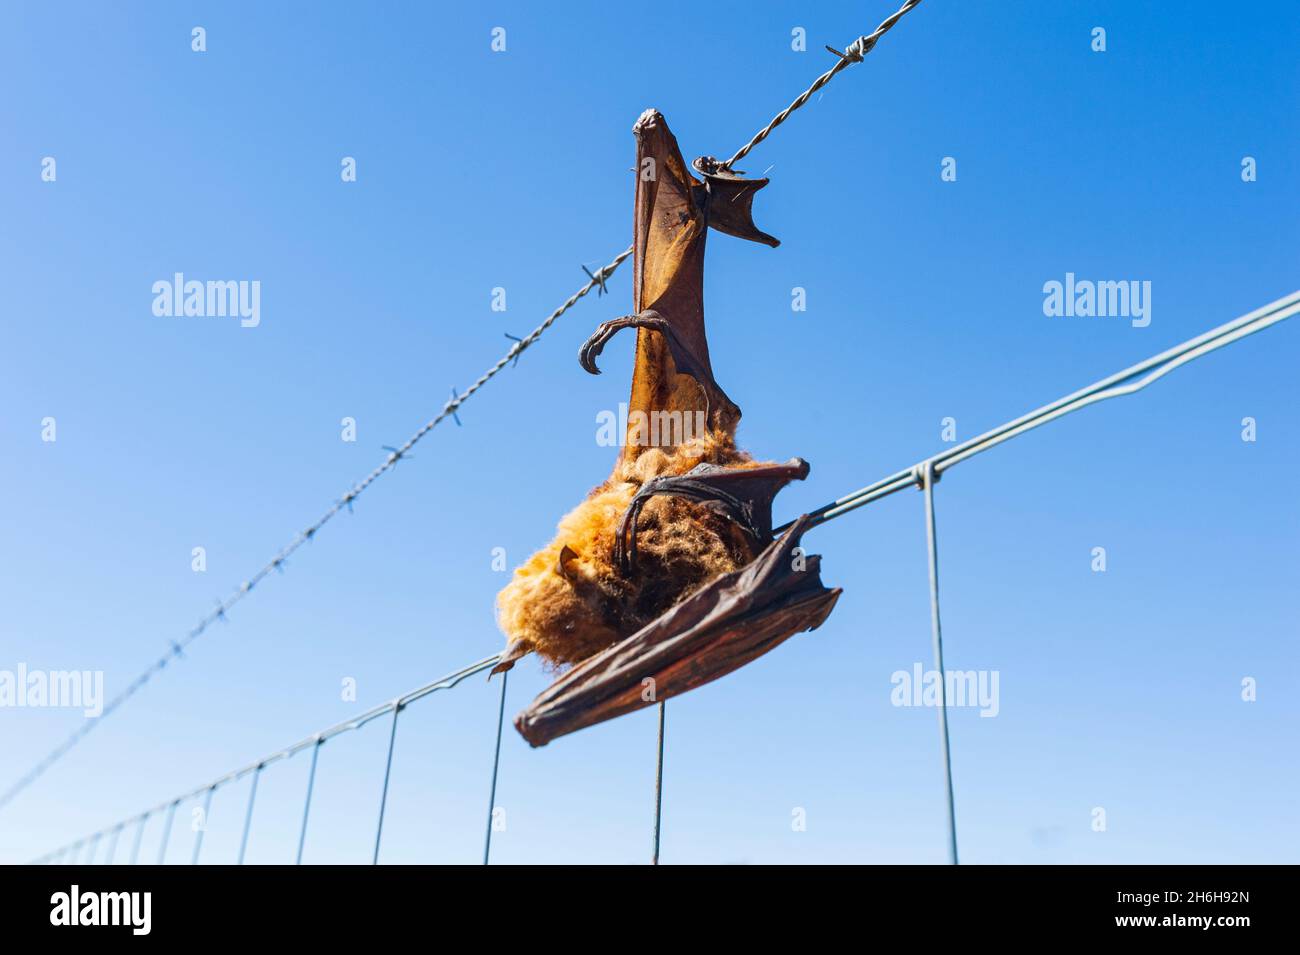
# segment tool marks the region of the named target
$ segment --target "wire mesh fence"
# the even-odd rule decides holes
[[[1300,314],[1300,289],[1286,296],[931,457],[833,501],[812,512],[818,523],[825,523],[907,487],[918,486],[923,493],[930,593],[932,647],[937,672],[944,672],[939,593],[939,553],[934,488],[941,472],[982,452],[1100,401],[1137,393],[1183,365]],[[312,755],[304,799],[296,862],[302,862],[320,750],[328,740],[386,716],[391,716],[387,754],[371,862],[379,862],[386,804],[399,718],[405,708],[437,692],[452,689],[471,676],[493,667],[501,657],[497,653],[370,709],[350,720],[339,722],[184,793],[41,856],[34,863],[94,862],[100,841],[109,840],[104,862],[114,862],[117,844],[124,829],[136,826],[129,863],[137,862],[144,823],[157,814],[166,814],[158,861],[164,861],[173,820],[178,805],[202,795],[207,808],[215,791],[252,774],[253,778],[240,839],[239,862],[244,860],[260,774],[268,767],[309,749]],[[958,863],[958,845],[944,681],[940,679],[938,713],[946,814],[945,825],[950,863]],[[489,863],[507,689],[506,679],[500,681],[483,861]],[[659,861],[665,737],[665,708],[662,700],[659,708],[651,862]],[[197,831],[190,862],[199,862],[203,831]]]

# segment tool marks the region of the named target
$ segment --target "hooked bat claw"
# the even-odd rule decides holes
[[[619,331],[625,328],[648,328],[662,333],[668,337],[678,372],[698,377],[698,365],[669,322],[661,315],[651,309],[634,315],[629,315],[603,322],[580,348],[579,361],[583,369],[594,375],[602,374],[594,360],[603,350],[604,345]]]
[[[637,314],[624,316],[602,323],[580,348],[579,361],[583,369],[594,375],[602,374],[594,361],[607,342],[619,331],[625,328],[644,328],[661,333],[667,341],[676,372],[694,378],[704,392],[706,416],[716,407],[735,407],[718,385],[707,365],[697,358],[668,319],[655,310],[646,310]]]
[[[593,375],[603,374],[594,361],[602,352],[605,344],[622,328],[632,327],[632,322],[635,316],[625,316],[601,323],[596,330],[582,345],[579,352],[579,363],[584,370]]]

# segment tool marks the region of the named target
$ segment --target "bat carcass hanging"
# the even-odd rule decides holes
[[[516,726],[533,745],[688,690],[730,672],[798,632],[816,628],[830,613],[841,591],[821,585],[817,558],[799,549],[802,519],[777,541],[772,541],[771,500],[784,485],[809,473],[806,461],[758,462],[736,446],[735,435],[741,412],[713,378],[703,316],[703,262],[708,228],[775,247],[779,242],[754,226],[751,209],[754,196],[768,180],[746,180],[707,157],[694,161],[702,181],[690,172],[662,115],[649,109],[632,128],[637,141],[633,314],[604,322],[581,348],[580,364],[593,375],[603,344],[624,327],[638,329],[626,440],[611,476],[560,522],[554,541],[523,564],[497,598],[498,620],[509,641],[497,671],[508,669],[522,656],[533,651],[555,666],[575,665],[516,719]]]

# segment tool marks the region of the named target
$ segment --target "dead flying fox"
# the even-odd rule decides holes
[[[634,313],[602,323],[579,351],[580,366],[594,375],[604,344],[625,327],[638,330],[626,440],[610,477],[561,520],[554,541],[523,564],[497,598],[498,620],[509,641],[496,673],[533,651],[553,666],[574,665],[515,722],[533,745],[682,692],[730,672],[800,631],[817,628],[830,612],[840,592],[822,587],[817,556],[805,556],[798,542],[807,523],[801,517],[779,540],[773,541],[771,500],[789,481],[806,478],[810,466],[798,457],[783,463],[754,461],[734,440],[741,411],[716,382],[711,366],[703,313],[703,263],[708,228],[775,247],[779,241],[757,229],[752,220],[753,197],[769,180],[746,180],[705,156],[693,164],[702,181],[688,169],[662,114],[648,109],[633,126],[637,149],[634,231]],[[651,442],[643,421],[703,421],[700,429],[654,429]]]

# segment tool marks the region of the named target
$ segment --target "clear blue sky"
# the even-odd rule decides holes
[[[428,418],[556,306],[631,239],[633,121],[646,106],[663,110],[687,155],[728,155],[833,61],[822,45],[842,47],[895,9],[885,1],[798,8],[771,2],[684,8],[654,24],[639,5],[435,4],[9,3],[0,14],[0,267],[6,297],[0,387],[0,668],[102,669],[113,694]],[[745,412],[741,441],[762,458],[806,457],[813,474],[777,499],[780,521],[941,450],[940,420],[952,416],[963,439],[1300,286],[1297,22],[1292,3],[1260,2],[1225,17],[1222,3],[925,3],[742,164],[773,179],[756,204],[757,224],[783,240],[777,251],[714,234],[708,254],[707,309],[717,377]],[[1000,673],[1000,715],[953,710],[952,747],[961,848],[966,862],[1296,862],[1297,618],[1300,323],[1290,322],[1191,365],[1141,395],[1085,411],[952,470],[937,490],[948,665]],[[494,546],[521,562],[613,463],[595,440],[595,415],[626,399],[632,339],[611,344],[599,379],[580,372],[575,350],[598,322],[631,309],[630,268],[585,301],[450,422],[147,689],[0,815],[0,859],[19,862],[496,650]],[[844,595],[828,623],[726,679],[669,704],[663,854],[665,862],[940,862],[945,854],[935,710],[891,706],[891,673],[931,662],[921,498],[909,491],[818,530],[807,539]],[[497,861],[643,862],[649,854],[655,721],[646,711],[531,751],[511,729],[502,750]],[[384,861],[476,861],[481,847],[497,689],[477,678],[402,715],[385,834]],[[306,861],[368,861],[387,733],[384,720],[323,750]],[[151,285],[173,275],[261,281],[261,324],[153,316]],[[1152,282],[1152,322],[1044,316],[1042,284],[1065,277]],[[301,756],[263,775],[248,860],[291,861],[307,763]],[[72,710],[0,710],[6,784],[80,725]],[[235,859],[245,784],[217,792],[203,858]],[[531,660],[512,675],[507,713],[518,712],[548,680]],[[168,859],[188,860],[191,835],[180,815]],[[341,157],[357,158],[358,182],[340,181]],[[207,547],[208,572],[191,572],[192,547]],[[193,26],[207,28],[207,53],[190,51]],[[157,854],[158,821],[145,832],[143,858]],[[342,417],[358,420],[358,441],[340,441]],[[358,681],[358,703],[339,699],[344,677]],[[957,182],[940,181],[942,158],[957,159]],[[57,443],[41,442],[44,417],[57,418]],[[1258,701],[1241,701],[1242,678],[1258,680]],[[507,312],[490,310],[492,288],[507,289]],[[806,28],[808,52],[791,50],[792,28]],[[1244,156],[1257,159],[1258,181],[1241,181]],[[507,52],[489,50],[495,26],[506,28]],[[1093,27],[1107,29],[1106,53],[1090,49]],[[1245,416],[1258,421],[1258,441],[1240,440]],[[1092,808],[1107,810],[1107,832],[1092,832]],[[44,156],[57,159],[57,181],[41,181]],[[1096,546],[1107,548],[1107,572],[1090,570]],[[807,311],[791,311],[793,287],[806,288]]]

